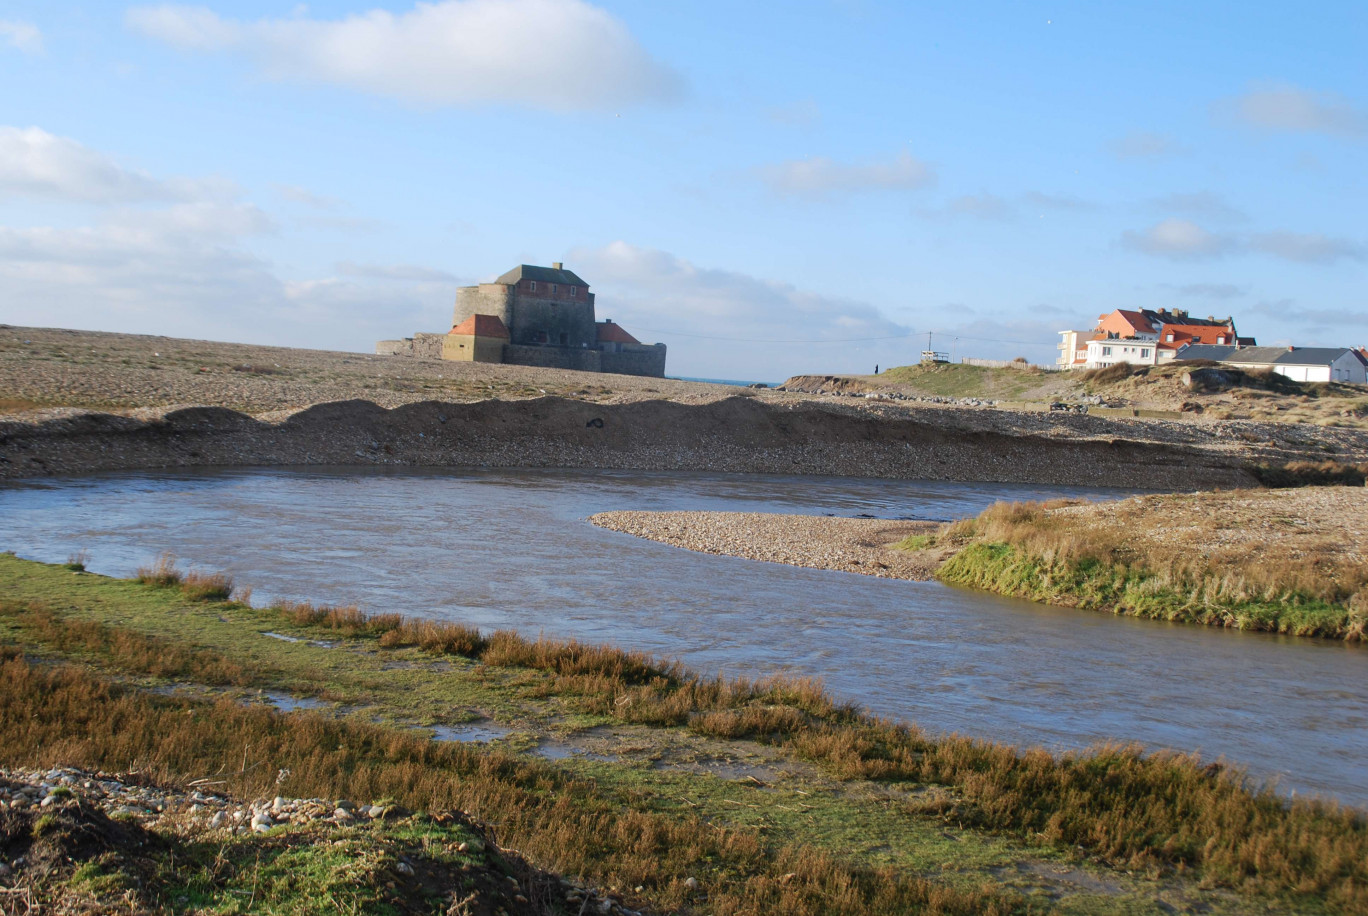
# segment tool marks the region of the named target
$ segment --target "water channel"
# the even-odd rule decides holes
[[[697,554],[592,527],[585,517],[610,509],[709,509],[948,519],[975,513],[996,499],[1037,499],[1066,493],[1112,499],[1119,491],[960,483],[693,473],[501,470],[374,470],[310,468],[113,474],[0,484],[0,549],[53,563],[85,549],[92,571],[125,576],[166,549],[196,568],[222,570],[253,586],[257,603],[277,596],[359,604],[367,610],[460,619],[480,626],[614,643],[678,658],[697,670],[749,676],[778,672],[821,677],[832,692],[880,714],[916,722],[926,729],[1061,750],[1114,739],[1226,758],[1290,791],[1320,794],[1368,808],[1368,652],[1363,647],[1134,620],[1009,600],[945,587]]]

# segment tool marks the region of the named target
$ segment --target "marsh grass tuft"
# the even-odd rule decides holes
[[[996,503],[976,517],[948,525],[943,535],[966,543],[936,574],[943,581],[1036,600],[1161,619],[1354,641],[1364,639],[1368,608],[1368,567],[1342,551],[1341,539],[1301,537],[1283,549],[1264,548],[1253,563],[1248,545],[1212,546],[1199,539],[1216,523],[1210,519],[1190,541],[1172,520],[1178,497],[1163,505],[1140,508],[1127,502],[1109,506],[1107,512],[1058,513],[1070,502]],[[1200,498],[1210,500],[1212,513],[1236,498],[1229,494],[1183,497],[1185,511],[1202,513]],[[1174,532],[1138,540],[1147,526],[1170,525]]]
[[[892,545],[894,549],[909,551],[916,551],[928,549],[937,544],[937,537],[933,534],[914,534],[906,537]]]
[[[706,888],[708,911],[734,914],[780,913],[808,916],[840,912],[854,916],[910,912],[930,914],[1025,914],[1025,900],[993,887],[959,888],[890,868],[857,868],[815,849],[773,843],[754,829],[724,827],[693,816],[625,807],[591,780],[577,779],[544,763],[455,743],[438,743],[377,725],[299,713],[290,716],[225,700],[214,704],[126,691],[69,666],[36,666],[11,654],[0,667],[0,765],[70,765],[111,770],[136,769],[165,784],[214,773],[225,789],[243,797],[268,797],[282,791],[325,798],[393,798],[411,809],[434,811],[457,809],[497,822],[498,842],[563,873],[589,876],[600,884],[644,888],[656,909],[674,911],[692,910],[700,898],[677,876],[697,875]],[[280,769],[291,773],[283,789],[274,778]]]
[[[176,587],[180,585],[183,575],[176,567],[176,559],[174,555],[168,552],[162,552],[150,566],[139,567],[135,573],[137,581],[149,585],[165,588]]]
[[[683,727],[716,738],[748,738],[785,748],[839,778],[941,785],[954,789],[955,799],[925,809],[955,822],[1088,852],[1111,865],[1148,871],[1199,868],[1211,879],[1246,892],[1280,893],[1288,890],[1324,896],[1345,912],[1368,912],[1368,822],[1362,813],[1317,801],[1286,801],[1271,788],[1250,782],[1240,770],[1207,764],[1197,757],[1166,753],[1147,754],[1137,746],[1106,746],[1060,756],[953,736],[929,736],[914,726],[871,717],[851,704],[836,703],[818,681],[778,677],[758,680],[701,677],[672,662],[660,662],[645,654],[499,631],[471,656],[488,665],[531,668],[553,675],[544,692],[577,700],[581,710],[630,723]],[[998,508],[985,525],[1019,524],[1036,517],[1041,507],[1019,505]]]
[[[0,617],[18,627],[27,639],[61,653],[94,656],[98,661],[116,668],[160,678],[186,679],[213,686],[247,686],[268,679],[272,673],[259,666],[250,666],[227,659],[215,652],[193,649],[94,621],[84,621],[58,615],[41,603],[0,599]]]

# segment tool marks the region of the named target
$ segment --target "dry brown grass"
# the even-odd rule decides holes
[[[401,615],[391,614],[367,615],[354,605],[316,605],[307,601],[294,601],[286,599],[277,603],[273,609],[295,626],[320,628],[343,635],[377,635],[402,626],[404,621]]]
[[[413,809],[461,809],[496,825],[497,840],[542,865],[607,886],[643,887],[656,908],[686,910],[706,901],[706,911],[719,914],[869,914],[1007,914],[1027,911],[1022,900],[997,889],[958,889],[891,869],[856,869],[810,848],[772,844],[754,830],[725,828],[696,817],[630,809],[599,793],[592,782],[573,779],[545,764],[458,744],[433,742],[382,727],[306,714],[285,715],[224,701],[214,705],[122,691],[70,667],[38,668],[4,649],[0,654],[0,764],[29,766],[70,765],[119,771],[137,770],[166,783],[211,776],[236,795],[254,797],[284,792],[328,798],[393,799]],[[704,887],[695,893],[682,878],[696,874]],[[281,788],[275,775],[283,770],[290,774]]]
[[[1290,890],[1329,897],[1343,912],[1368,912],[1368,822],[1361,813],[1314,801],[1287,802],[1272,790],[1249,784],[1242,773],[1177,754],[1146,755],[1139,747],[1107,746],[1061,757],[957,737],[927,736],[915,727],[869,717],[851,705],[835,703],[816,680],[705,678],[639,653],[499,631],[476,657],[483,663],[533,668],[553,673],[543,692],[578,699],[581,709],[631,723],[683,726],[714,737],[753,739],[785,747],[841,778],[938,784],[954,788],[959,801],[947,802],[938,813],[957,822],[1087,851],[1111,864],[1135,869],[1200,868],[1212,879],[1246,891],[1276,893]],[[987,512],[988,532],[1011,530],[1039,516],[1040,507],[1014,506]]]
[[[97,622],[75,620],[57,615],[42,604],[0,600],[0,615],[21,629],[25,638],[63,654],[91,655],[100,662],[119,669],[160,678],[187,679],[200,684],[246,686],[261,682],[272,674],[259,666],[247,666],[213,652],[196,650]]]
[[[182,572],[176,568],[176,557],[168,552],[163,552],[151,566],[140,567],[136,572],[137,581],[163,588],[178,588],[189,600],[206,601],[228,601],[234,590],[232,579],[222,572],[209,573],[193,570]]]
[[[473,658],[478,657],[484,651],[488,644],[476,628],[457,623],[407,619],[400,622],[397,626],[382,633],[379,640],[381,647],[392,648],[414,646],[433,653],[455,655]]]
[[[1368,493],[1358,489],[1317,488],[1304,490],[1248,491],[1136,497],[1116,503],[1082,506],[1061,502],[995,504],[976,518],[956,523],[947,530],[948,536],[1012,545],[1052,568],[1058,560],[1073,564],[1093,562],[1142,575],[1153,589],[1179,592],[1201,602],[1251,602],[1296,603],[1316,600],[1368,612],[1368,567],[1363,552],[1368,534]]]

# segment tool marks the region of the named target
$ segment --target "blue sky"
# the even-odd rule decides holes
[[[1169,307],[1234,318],[1262,343],[1368,344],[1368,54],[1368,5],[1326,2],[1304,16],[1281,4],[889,3],[827,0],[783,5],[590,3],[574,0],[446,0],[427,4],[211,2],[206,5],[8,1],[0,22],[0,321],[367,351],[376,339],[448,328],[455,289],[523,263],[567,262],[597,291],[599,314],[670,348],[670,374],[775,380],[800,372],[861,372],[915,361],[926,342],[955,354],[1052,362],[1058,329],[1089,326],[1111,308]]]

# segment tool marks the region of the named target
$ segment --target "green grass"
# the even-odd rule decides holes
[[[1148,763],[1132,752],[1115,750],[1065,761],[957,739],[944,740],[865,718],[824,701],[803,684],[718,690],[686,673],[623,653],[494,637],[477,644],[423,643],[423,630],[392,621],[378,628],[346,613],[288,612],[190,600],[175,589],[111,579],[0,555],[0,595],[24,611],[0,615],[0,643],[23,644],[29,654],[77,660],[135,686],[165,686],[168,674],[149,674],[148,645],[193,660],[204,651],[249,671],[254,687],[325,697],[351,709],[350,717],[330,727],[324,714],[299,717],[314,746],[374,749],[292,763],[266,753],[271,773],[284,764],[319,781],[343,778],[328,767],[346,766],[346,784],[401,797],[412,807],[460,801],[493,812],[479,795],[421,794],[361,773],[418,752],[369,721],[409,727],[489,716],[515,729],[503,752],[440,747],[424,756],[429,769],[459,750],[462,772],[498,771],[543,739],[609,723],[616,737],[603,742],[622,762],[517,763],[517,781],[537,784],[558,770],[579,778],[569,811],[626,811],[742,831],[778,862],[797,844],[854,869],[892,869],[895,875],[934,875],[939,886],[972,896],[985,881],[1006,881],[1062,912],[1158,912],[1175,901],[1237,913],[1246,898],[1204,888],[1204,882],[1259,895],[1259,907],[1277,910],[1291,888],[1276,850],[1295,833],[1312,843],[1328,829],[1347,854],[1364,841],[1362,821],[1344,821],[1305,803],[1290,813],[1273,797],[1254,796],[1183,761]],[[242,748],[218,750],[207,737],[191,747],[143,748],[150,759],[179,760],[177,772],[213,772],[215,752],[240,760]],[[1232,872],[1242,840],[1212,835],[1238,823],[1242,832],[1277,830],[1261,841],[1266,863],[1255,877]],[[45,747],[93,747],[79,720],[56,722]],[[24,615],[70,620],[88,637],[63,644]],[[1214,821],[1174,830],[1174,804],[1210,811]],[[766,784],[699,774],[739,765],[755,767]],[[1291,908],[1318,909],[1329,890],[1308,891],[1305,878]],[[192,713],[208,735],[229,712],[225,706]],[[139,651],[115,652],[115,630],[149,641]],[[545,849],[526,814],[520,841]],[[1080,883],[1039,877],[1071,869],[1088,878]],[[269,721],[249,717],[233,728],[267,729]],[[304,638],[295,644],[269,638],[266,630]],[[310,795],[320,787],[300,784],[289,791]],[[1106,894],[1087,889],[1098,882],[1114,888]],[[1319,863],[1336,874],[1338,858]],[[1127,786],[1124,805],[1114,793]]]
[[[1045,560],[1006,543],[976,543],[959,551],[939,569],[937,576],[941,581],[1031,600],[1152,619],[1294,635],[1342,639],[1356,631],[1354,616],[1349,609],[1312,598],[1299,603],[1211,599],[1200,586],[1182,591],[1161,584],[1134,567],[1116,566],[1090,558]]]
[[[922,394],[949,397],[972,397],[1002,399],[1018,398],[1050,381],[1044,371],[1027,368],[995,368],[957,364],[901,366],[889,369],[877,376],[879,382],[909,387]]]
[[[935,545],[937,541],[936,535],[931,534],[912,534],[892,545],[892,548],[907,551],[915,551],[927,549]]]
[[[1066,511],[1068,500],[1051,503],[996,503],[975,517],[943,527],[939,537],[959,549],[936,572],[941,581],[1054,604],[1171,621],[1358,642],[1368,633],[1368,571],[1335,535],[1298,515],[1313,510],[1284,508],[1315,496],[1316,490],[1295,494],[1206,494],[1137,498],[1110,505]],[[1261,524],[1269,533],[1257,551],[1251,546],[1228,546],[1210,533]],[[1168,526],[1161,538],[1153,529]]]

